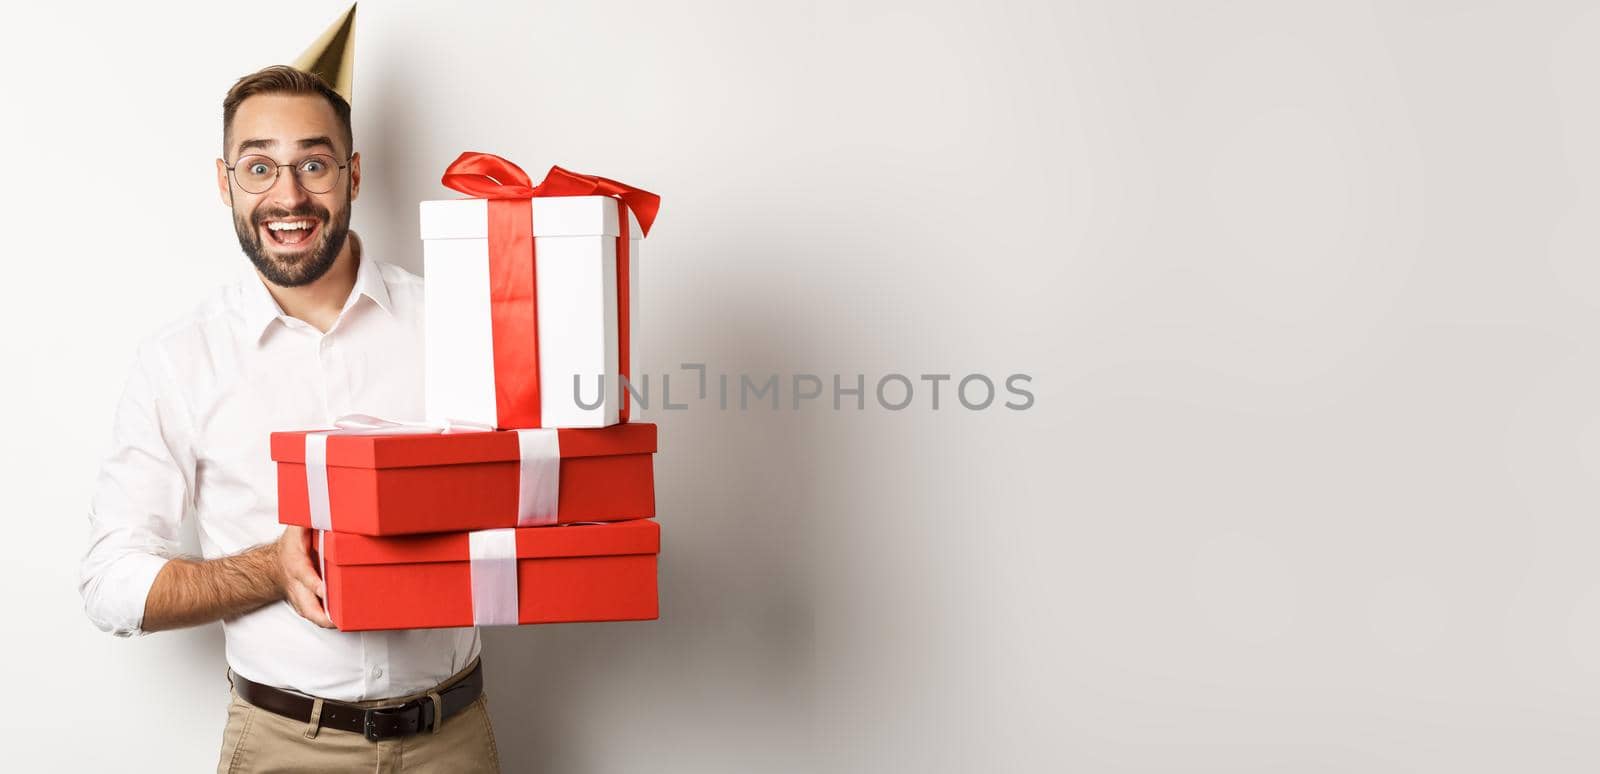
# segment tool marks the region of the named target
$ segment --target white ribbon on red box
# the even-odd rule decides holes
[[[327,438],[331,435],[375,435],[405,433],[447,434],[454,432],[473,432],[494,431],[492,426],[466,422],[429,423],[423,422],[398,422],[360,414],[349,414],[335,421],[335,430],[306,432],[305,437],[305,465],[312,528],[331,531],[333,527],[327,472]],[[519,448],[519,487],[516,523],[520,527],[552,525],[556,523],[559,498],[560,448],[557,430],[553,428],[516,429]]]
[[[515,528],[503,528],[469,532],[469,566],[473,613],[473,626],[519,625],[519,596]],[[326,566],[325,531],[318,530],[317,534],[318,576],[326,579]],[[331,618],[327,597],[321,600],[324,613]]]
[[[519,599],[515,528],[502,528],[469,532],[469,547],[473,621],[475,626],[518,625]]]
[[[515,625],[520,624],[519,611],[518,560],[516,542],[516,528],[500,528],[468,532],[473,619],[474,626]],[[576,522],[561,526],[570,527],[605,524],[602,522]]]

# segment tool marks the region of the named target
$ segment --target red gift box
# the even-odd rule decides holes
[[[630,423],[602,428],[546,430],[540,433],[556,433],[559,457],[554,513],[544,513],[538,522],[518,521],[526,495],[523,456],[518,431],[354,433],[325,435],[326,524],[314,523],[307,471],[307,431],[271,433],[271,453],[278,466],[279,522],[366,535],[393,535],[530,526],[540,524],[639,519],[655,516],[652,457],[658,444],[655,424]]]
[[[660,528],[654,520],[392,537],[377,537],[318,531],[314,557],[325,579],[327,610],[337,628],[345,631],[593,621],[650,620],[658,618],[657,573]],[[507,552],[499,568],[478,556],[473,536],[501,538]],[[485,598],[499,594],[499,621],[485,606]]]

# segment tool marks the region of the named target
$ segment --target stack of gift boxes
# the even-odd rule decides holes
[[[537,187],[516,165],[490,154],[464,153],[448,169],[442,182],[472,198],[421,202],[425,295],[425,419],[421,422],[359,416],[340,417],[334,429],[272,433],[281,523],[313,528],[314,559],[325,581],[327,613],[340,631],[652,619],[658,616],[656,577],[659,532],[655,516],[652,457],[658,445],[655,425],[631,421],[626,379],[636,358],[638,245],[654,220],[659,198],[608,179],[571,173],[556,166]]]

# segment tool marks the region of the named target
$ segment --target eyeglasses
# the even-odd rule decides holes
[[[306,157],[296,164],[279,164],[273,159],[264,155],[250,155],[241,157],[235,165],[226,167],[233,175],[236,182],[242,190],[252,194],[266,193],[276,182],[281,167],[290,167],[299,186],[311,193],[322,194],[332,190],[341,170],[349,165],[337,163],[334,157],[323,154],[314,154]]]

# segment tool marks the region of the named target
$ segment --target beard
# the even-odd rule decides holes
[[[324,275],[333,266],[349,232],[350,207],[346,206],[340,211],[338,219],[334,220],[326,209],[313,202],[295,211],[259,208],[248,216],[234,212],[234,224],[242,250],[261,274],[273,284],[282,287],[295,287],[312,283]],[[316,239],[287,250],[274,244],[275,252],[268,254],[261,228],[268,220],[284,220],[298,218],[312,219],[318,223]]]

